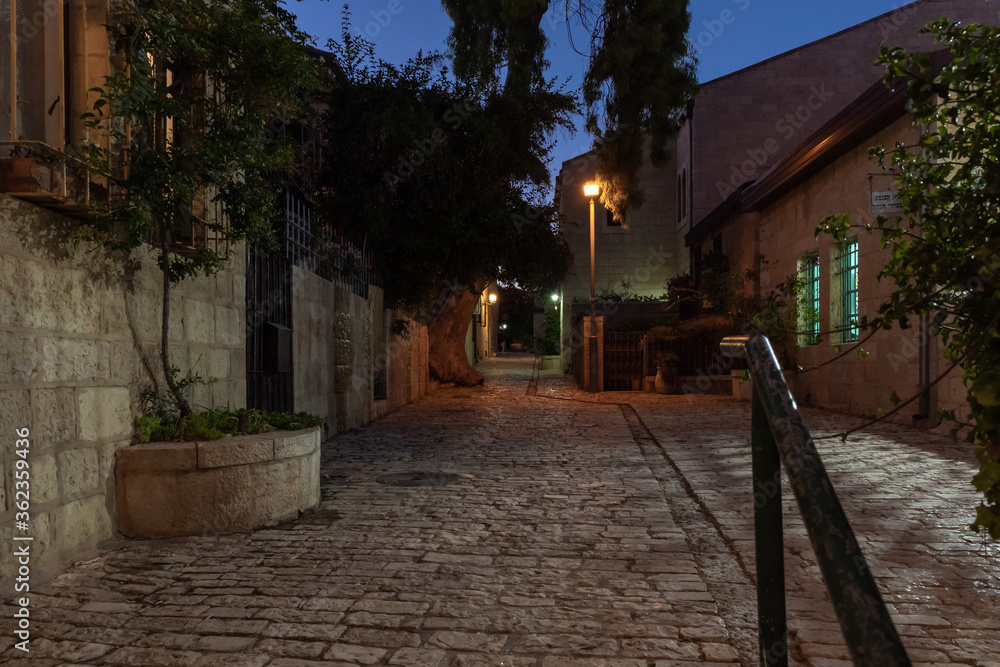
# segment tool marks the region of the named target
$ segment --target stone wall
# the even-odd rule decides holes
[[[870,207],[870,190],[891,190],[892,177],[876,175],[870,184],[868,174],[876,170],[868,157],[868,146],[893,146],[897,140],[913,145],[918,133],[906,116],[834,162],[759,214],[760,251],[769,261],[762,271],[762,289],[770,289],[796,271],[799,259],[810,253],[819,253],[820,283],[820,330],[828,333],[839,326],[835,309],[837,282],[834,272],[835,240],[829,235],[816,236],[814,230],[826,215],[849,213],[855,226],[875,221]],[[869,354],[865,358],[852,353],[815,371],[792,378],[796,398],[802,403],[868,416],[893,410],[892,392],[905,400],[918,390],[918,357],[916,321],[909,330],[892,329],[879,332],[862,346]],[[880,247],[879,236],[855,229],[851,233],[859,243],[859,315],[873,318],[892,290],[891,280],[878,281],[877,274],[889,257]],[[794,340],[787,342],[800,367],[811,368],[832,359],[848,345],[840,346],[836,335],[826,334],[818,345],[797,346]],[[958,373],[954,373],[931,392],[931,411],[962,407],[965,393]],[[936,378],[946,368],[936,338],[930,344],[930,378]],[[910,423],[918,405],[914,402],[901,413],[896,421]]]
[[[630,283],[632,291],[644,296],[658,296],[666,292],[666,280],[677,273],[681,253],[686,252],[676,233],[676,186],[674,180],[676,149],[670,145],[671,157],[666,165],[654,168],[647,159],[640,173],[640,186],[645,194],[643,206],[628,212],[626,228],[609,224],[606,210],[595,197],[595,282],[598,293],[603,289],[621,290],[623,282]],[[584,184],[593,179],[597,163],[595,154],[589,153],[563,163],[559,179],[559,208],[567,223],[561,229],[573,255],[573,264],[564,282],[564,297],[571,302],[575,298],[589,301],[590,285],[590,199],[583,194]]]
[[[427,327],[383,307],[384,297],[381,288],[369,286],[367,299],[344,287],[293,265],[293,328],[294,403],[296,411],[306,411],[324,417],[324,439],[353,428],[358,428],[427,394],[431,387],[428,376]],[[374,375],[376,368],[386,370],[387,386],[386,398],[376,400],[374,394]],[[398,318],[407,323],[407,338],[392,335],[392,322]]]
[[[0,575],[6,581],[15,561],[10,556],[15,505],[14,450],[15,428],[30,428],[30,528],[32,556],[32,577],[55,571],[113,536],[114,504],[112,467],[116,450],[130,443],[134,416],[139,413],[140,389],[152,381],[163,384],[158,357],[161,315],[161,276],[150,248],[138,249],[126,263],[106,253],[73,248],[67,237],[77,222],[0,194],[0,478]],[[214,277],[191,280],[174,287],[170,327],[173,365],[216,381],[193,387],[190,398],[197,406],[241,405],[245,404],[245,366],[244,259],[239,251],[231,268]]]
[[[296,411],[307,411],[324,419],[323,440],[337,433],[337,402],[332,383],[336,345],[334,335],[335,314],[333,306],[335,297],[333,283],[297,266],[292,266],[292,331],[293,347],[294,407]]]
[[[429,341],[427,327],[387,309],[384,313],[385,321],[390,328],[390,332],[386,337],[387,342],[381,353],[387,372],[387,400],[376,402],[377,416],[381,417],[434,391],[436,384],[429,379],[428,362]],[[398,318],[407,326],[405,336],[391,334],[391,323]]]

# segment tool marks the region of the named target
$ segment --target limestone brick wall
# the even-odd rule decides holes
[[[390,326],[394,319],[402,319],[407,325],[407,337],[389,334],[385,348],[382,352],[387,370],[387,400],[376,406],[379,417],[417,400],[434,390],[434,383],[430,380],[428,363],[429,343],[427,327],[413,320],[392,310],[385,310],[384,315]]]
[[[835,307],[837,284],[834,274],[835,241],[828,235],[815,236],[814,230],[825,215],[850,213],[853,223],[862,225],[875,219],[870,210],[870,191],[891,190],[892,177],[877,175],[870,184],[869,174],[877,170],[868,159],[868,146],[880,145],[893,146],[897,140],[912,143],[919,133],[905,117],[821,171],[759,215],[760,250],[771,262],[762,270],[762,286],[765,290],[778,284],[797,269],[798,260],[808,253],[818,253],[820,273],[820,329],[827,333],[839,326]],[[888,413],[894,406],[890,399],[893,391],[905,400],[918,390],[918,334],[915,326],[905,331],[898,328],[879,332],[862,346],[870,354],[863,358],[853,353],[816,371],[794,377],[793,386],[799,402],[872,417],[879,408]],[[880,247],[878,235],[852,229],[859,245],[859,313],[872,318],[893,289],[890,281],[878,281],[876,276],[888,257]],[[835,335],[824,335],[822,343],[808,347],[788,343],[800,367],[810,368],[836,357],[838,341]],[[957,372],[931,393],[931,413],[940,408],[960,408],[965,398]],[[936,340],[932,340],[930,352],[930,376],[937,377],[946,367]],[[918,406],[914,402],[900,413],[897,421],[909,423]]]
[[[309,412],[324,418],[323,440],[337,433],[337,399],[332,383],[337,340],[332,334],[335,323],[335,291],[334,284],[313,273],[292,265],[292,318],[294,402],[295,410]]]
[[[917,29],[942,15],[957,20],[997,24],[1000,7],[999,0],[921,0],[828,37],[704,84],[700,90],[693,107],[693,136],[695,155],[693,163],[693,224],[713,210],[741,182],[757,178],[882,76],[882,70],[873,65],[883,44],[914,49],[933,49],[930,37],[917,35]]]
[[[672,157],[664,167],[653,167],[647,160],[640,174],[640,185],[645,195],[643,205],[627,214],[627,229],[607,224],[607,210],[595,199],[595,278],[597,292],[603,288],[620,289],[623,281],[630,283],[633,291],[641,295],[657,296],[665,292],[667,279],[677,273],[681,254],[686,252],[676,233],[675,147],[671,146]],[[560,209],[565,223],[562,229],[573,255],[573,263],[564,283],[564,294],[567,299],[589,299],[590,270],[589,199],[583,195],[583,185],[593,179],[596,160],[591,153],[565,162],[560,173]]]
[[[7,581],[15,561],[10,557],[15,505],[15,428],[30,428],[30,522],[33,576],[55,571],[114,535],[114,479],[112,467],[116,450],[130,443],[141,387],[154,380],[163,385],[158,360],[161,313],[161,276],[149,248],[137,250],[126,263],[105,253],[73,248],[67,236],[75,227],[75,221],[0,194],[0,480],[0,575]],[[237,253],[232,268],[215,277],[186,281],[174,288],[171,327],[172,362],[186,372],[190,368],[213,383],[193,387],[190,399],[198,406],[241,405],[245,402],[245,366],[244,271],[242,253]]]
[[[623,281],[630,284],[631,291],[644,296],[658,296],[666,292],[666,280],[687,268],[687,251],[677,230],[675,161],[682,158],[675,146],[670,146],[671,157],[663,167],[653,167],[647,159],[640,174],[641,186],[645,194],[644,205],[628,213],[627,229],[608,225],[606,209],[595,199],[595,281],[597,294],[603,289],[621,290]],[[569,318],[572,303],[590,301],[590,214],[589,199],[583,195],[584,184],[593,179],[596,157],[592,152],[563,163],[558,183],[560,211],[564,217],[563,231],[573,256],[571,268],[563,283],[562,297],[566,305],[563,309],[564,346],[570,345],[572,325]],[[564,349],[564,354],[570,355],[572,350]]]

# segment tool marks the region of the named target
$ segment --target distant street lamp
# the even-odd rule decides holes
[[[496,293],[490,293],[488,298],[490,304],[496,304],[498,298]]]
[[[590,346],[589,360],[590,364],[590,374],[589,391],[596,394],[599,390],[597,376],[598,372],[597,339],[596,331],[597,327],[595,296],[595,204],[594,199],[599,193],[599,186],[594,183],[587,183],[584,187],[584,195],[590,198],[590,312],[591,328],[589,340]]]

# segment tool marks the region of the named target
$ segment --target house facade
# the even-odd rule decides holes
[[[882,46],[899,46],[909,50],[933,50],[932,37],[918,33],[919,28],[940,17],[967,22],[997,24],[1000,4],[997,0],[919,0],[858,25],[706,83],[681,118],[672,157],[674,172],[658,173],[647,165],[641,186],[653,189],[640,231],[624,230],[615,249],[603,248],[611,264],[602,266],[600,235],[597,244],[598,288],[611,277],[631,275],[659,244],[673,252],[654,284],[635,291],[642,296],[663,294],[666,278],[689,273],[696,279],[704,272],[703,261],[711,255],[726,258],[730,270],[761,269],[761,290],[770,290],[798,271],[805,257],[817,267],[821,331],[837,329],[839,296],[831,279],[831,262],[841,261],[839,251],[816,240],[813,232],[825,215],[870,209],[870,193],[890,190],[891,178],[869,175],[876,167],[867,161],[867,146],[910,136],[899,104],[891,115],[866,113],[858,104],[890,104],[880,93],[882,69],[874,64]],[[908,341],[909,331],[900,339],[876,339],[867,359],[842,359],[823,368],[824,380],[798,379],[813,404],[871,415],[885,406],[893,386],[901,397],[907,386],[920,384],[917,379],[899,384],[892,377],[923,378],[936,361],[923,363],[914,352],[906,362],[897,357],[900,349],[911,350],[911,343],[938,359],[932,342],[924,346]],[[557,184],[557,194],[575,264],[563,288],[567,302],[588,299],[589,246],[586,201],[576,193],[593,173],[592,153],[565,162]],[[889,286],[867,284],[877,272],[877,240],[857,238],[861,286],[859,312],[872,314]],[[852,155],[854,162],[825,165],[823,174],[798,168],[810,155],[800,149],[835,139],[840,154],[826,153],[826,160]],[[826,336],[824,345],[797,348],[800,366],[826,361],[833,344]],[[841,122],[850,108],[854,118],[868,118],[864,133],[830,135],[832,122]],[[951,382],[934,389],[938,408],[960,404],[965,391]],[[774,199],[775,190],[763,195],[765,185],[781,181],[782,198]],[[800,190],[807,178],[813,178],[808,192]],[[572,331],[572,322],[564,321],[564,331]]]

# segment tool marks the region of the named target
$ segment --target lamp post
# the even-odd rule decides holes
[[[599,193],[599,186],[594,183],[587,183],[584,187],[584,195],[590,198],[590,315],[591,327],[589,341],[590,352],[589,356],[590,372],[589,391],[596,394],[599,390],[598,383],[597,324],[595,298],[595,204],[594,199]]]

